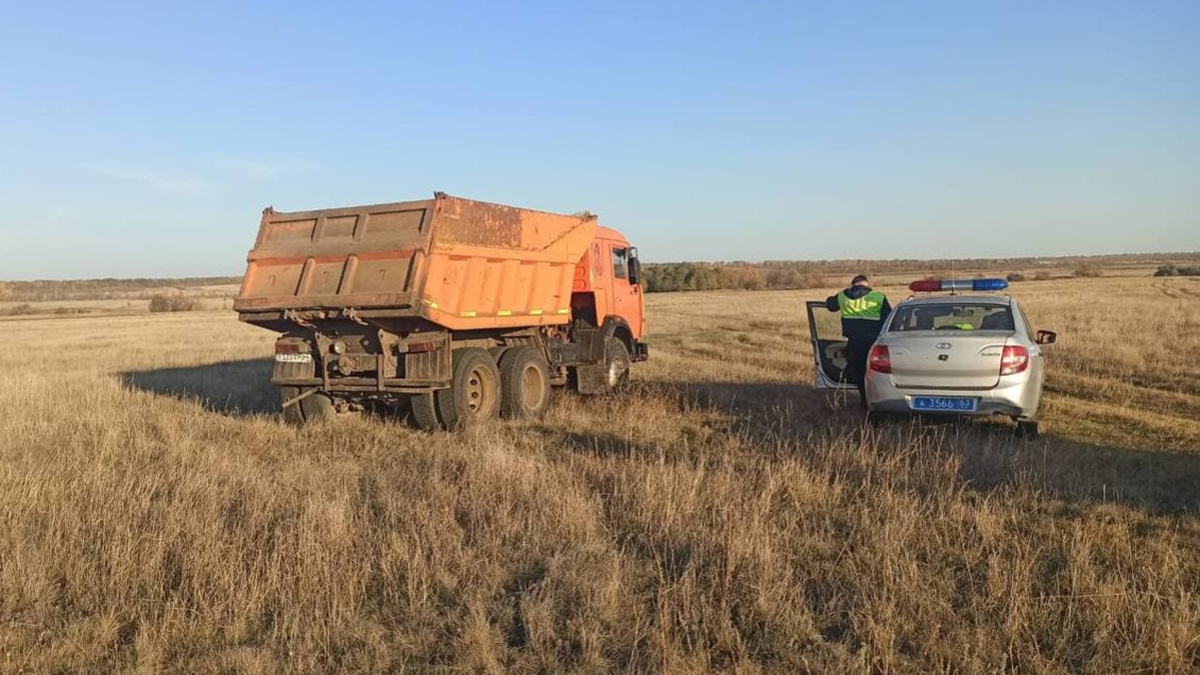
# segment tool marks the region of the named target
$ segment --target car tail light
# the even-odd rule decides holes
[[[1016,345],[1004,346],[1001,363],[1000,375],[1011,375],[1020,373],[1026,370],[1029,364],[1029,353],[1027,347]]]
[[[870,370],[881,373],[892,373],[889,348],[884,345],[876,345],[871,348],[868,361]]]

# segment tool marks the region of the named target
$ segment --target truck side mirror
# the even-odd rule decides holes
[[[1057,334],[1052,331],[1040,330],[1036,332],[1036,340],[1037,344],[1042,345],[1052,344],[1056,342],[1057,338]]]
[[[629,281],[632,285],[636,285],[640,284],[641,273],[640,262],[636,257],[630,257],[629,262]]]

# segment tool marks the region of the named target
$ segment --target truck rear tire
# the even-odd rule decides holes
[[[283,408],[282,413],[285,421],[296,426],[327,421],[335,418],[337,414],[331,398],[322,392],[317,392],[307,396],[298,402]],[[280,387],[281,404],[288,402],[308,390],[297,387]]]
[[[438,417],[446,428],[452,430],[465,428],[497,416],[500,408],[500,375],[497,365],[490,354],[484,348],[464,347],[452,351],[452,380],[450,389],[437,390],[434,395]]]
[[[535,418],[541,415],[549,405],[551,394],[551,382],[549,365],[538,349],[531,345],[522,345],[506,349],[499,362],[499,369],[501,388],[501,415],[506,418],[518,419],[523,418]]]
[[[437,415],[434,394],[429,393],[413,394],[409,398],[413,419],[420,430],[427,431],[436,431],[444,427]]]
[[[617,337],[609,337],[606,342],[605,357],[606,379],[609,390],[615,390],[620,388],[628,382],[631,365],[631,358],[629,352],[623,343]]]

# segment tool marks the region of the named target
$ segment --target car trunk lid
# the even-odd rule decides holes
[[[897,387],[917,389],[949,389],[982,390],[995,387],[999,381],[1003,349],[1007,342],[1008,333],[1000,331],[974,331],[970,333],[939,331],[906,333],[901,340],[888,340],[892,371],[891,378]]]

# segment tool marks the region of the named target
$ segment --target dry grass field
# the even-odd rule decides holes
[[[1014,285],[1036,326],[1060,331],[1051,352],[1042,439],[1016,440],[1009,422],[865,425],[851,400],[815,392],[803,301],[823,291],[666,294],[648,297],[652,352],[627,394],[593,399],[560,394],[545,420],[502,423],[466,434],[423,434],[396,420],[365,416],[302,431],[281,424],[268,380],[273,334],[239,324],[230,312],[3,320],[0,332],[0,672],[9,673],[403,673],[1195,673],[1200,671],[1200,288],[1198,280],[1114,277]]]

